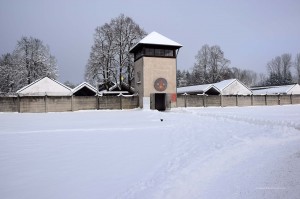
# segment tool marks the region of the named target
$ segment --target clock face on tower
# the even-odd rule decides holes
[[[167,80],[163,78],[159,78],[155,80],[154,84],[154,88],[158,91],[165,91],[167,87]]]

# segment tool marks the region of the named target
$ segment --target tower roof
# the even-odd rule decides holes
[[[144,45],[154,45],[171,46],[177,48],[183,47],[182,46],[182,45],[160,34],[154,31],[153,31],[145,37],[135,45],[132,47],[130,51],[131,53],[135,51],[139,46]]]

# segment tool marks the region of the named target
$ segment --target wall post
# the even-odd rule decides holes
[[[71,96],[71,111],[74,111],[74,104],[73,99],[74,101],[73,93]]]
[[[118,96],[120,100],[120,109],[122,110],[123,109],[122,102],[122,96],[123,96],[121,92]]]
[[[220,106],[223,107],[223,97],[224,96],[220,95]]]
[[[46,92],[44,97],[45,107],[45,112],[46,114],[48,110],[47,103],[47,94]]]
[[[280,93],[279,95],[278,93],[278,105],[281,105]]]
[[[265,104],[267,107],[267,93],[265,96]]]
[[[17,97],[17,109],[19,114],[21,110],[20,106],[21,108],[20,100],[20,96],[18,92]]]
[[[291,93],[290,98],[290,104],[293,104],[293,97]]]
[[[253,106],[253,103],[254,99],[252,98],[254,98],[253,94],[249,95],[251,96],[251,106]]]
[[[238,106],[238,94],[236,94],[236,106]]]

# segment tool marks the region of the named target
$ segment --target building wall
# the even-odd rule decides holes
[[[135,93],[139,95],[139,97],[140,107],[143,108],[143,103],[144,89],[144,84],[143,67],[143,58],[141,58],[135,62]]]
[[[148,57],[142,57],[135,62],[135,87],[136,91],[139,95],[139,104],[142,109],[145,98],[149,98],[150,102],[150,93],[165,93],[170,94],[171,103],[171,107],[176,107],[176,58],[172,58]],[[168,83],[166,90],[161,92],[154,89],[154,84],[155,80],[159,78],[165,78]]]
[[[149,57],[143,57],[144,71],[143,72],[144,87],[143,96],[146,97],[150,97],[150,93],[159,93],[159,91],[156,91],[154,87],[154,83],[157,78],[164,78],[167,80],[168,84],[166,90],[161,92],[162,93],[176,93],[176,59],[174,58],[169,58]]]

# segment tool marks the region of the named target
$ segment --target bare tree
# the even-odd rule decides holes
[[[94,85],[101,83],[105,84],[109,82],[113,82],[118,83],[125,82],[131,85],[133,78],[133,56],[129,52],[133,45],[145,36],[146,32],[135,23],[131,18],[121,14],[120,16],[114,19],[102,26],[96,28],[96,32],[94,36],[94,44],[92,47],[88,63],[86,67],[85,78],[86,80]]]
[[[193,74],[194,84],[199,84],[214,83],[223,79],[229,76],[229,73],[228,66],[230,62],[228,59],[224,58],[224,53],[219,46],[215,45],[210,47],[206,44],[206,45],[202,46],[201,50],[199,50],[197,55],[195,56],[196,60],[196,62],[194,66],[192,74]]]
[[[249,70],[245,70],[234,67],[230,69],[232,73],[232,77],[230,78],[234,78],[239,80],[245,84],[245,85],[249,86],[253,86],[257,84],[257,73],[253,71]]]
[[[292,65],[292,58],[291,54],[289,54],[285,53],[280,56],[277,56],[267,63],[267,68],[269,73],[269,77],[266,83],[268,85],[280,85],[291,84],[292,82],[292,76],[290,70],[290,69]]]
[[[296,56],[294,64],[297,72],[297,81],[299,85],[300,83],[300,54],[299,52]]]

